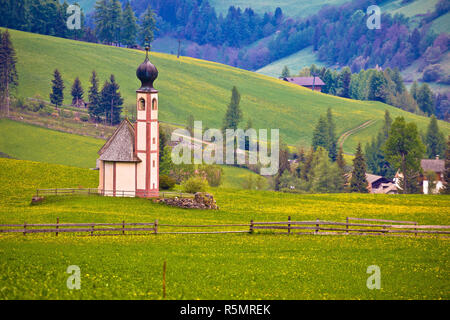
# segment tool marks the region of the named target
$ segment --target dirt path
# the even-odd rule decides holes
[[[353,134],[372,125],[378,121],[376,120],[369,120],[358,126],[350,130],[345,132],[339,137],[338,141],[338,145],[339,147],[343,147],[343,145],[347,138],[351,136]],[[344,154],[353,156],[353,154],[345,153]]]

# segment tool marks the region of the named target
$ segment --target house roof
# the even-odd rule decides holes
[[[99,159],[104,161],[125,162],[138,162],[142,161],[135,155],[135,138],[134,127],[128,119],[124,119],[121,123],[110,138],[106,142],[102,148],[98,152],[99,156],[100,155]]]
[[[375,175],[367,173],[366,174],[366,179],[369,184],[371,184],[378,180],[384,178],[381,176]]]
[[[445,171],[445,161],[440,159],[422,159],[421,162],[421,166],[424,172],[428,171],[441,172]]]
[[[288,82],[303,86],[313,86],[313,82],[315,86],[322,86],[326,84],[318,77],[308,77],[287,77],[282,79]]]

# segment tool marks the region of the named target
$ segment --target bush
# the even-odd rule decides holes
[[[206,179],[208,183],[211,187],[218,187],[222,183],[223,171],[222,167],[221,167],[217,165],[202,165],[199,169],[199,170],[203,175]]]
[[[80,120],[84,122],[88,122],[89,120],[89,115],[85,114],[81,114],[83,115],[80,115]]]
[[[52,114],[53,112],[53,108],[52,108],[48,106],[45,106],[39,110],[39,114],[43,116],[48,116]]]
[[[192,177],[187,180],[182,184],[182,188],[185,193],[190,193],[205,192],[206,190],[207,184],[206,180],[202,178],[197,176],[198,177]]]
[[[159,185],[160,189],[165,190],[172,190],[174,187],[176,183],[175,179],[163,174],[164,175],[160,175],[159,180]]]

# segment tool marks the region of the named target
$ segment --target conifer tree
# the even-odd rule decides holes
[[[443,188],[441,190],[441,194],[450,194],[450,136],[448,136],[447,143],[447,145],[445,155],[445,168],[443,180],[444,184]]]
[[[433,158],[437,156],[443,156],[445,149],[445,138],[443,134],[439,130],[439,129],[436,117],[433,115],[430,120],[429,126],[428,126],[425,140],[427,152],[427,158]]]
[[[64,94],[63,92],[65,88],[63,80],[61,75],[58,69],[55,69],[54,74],[54,78],[52,81],[52,92],[50,95],[50,99],[51,103],[55,105],[56,108],[62,105],[64,98]]]
[[[93,72],[92,70],[92,75],[90,80],[91,84],[91,86],[89,89],[89,103],[88,110],[90,117],[96,121],[99,121],[102,113],[100,106],[100,99],[98,83],[97,75],[95,69]]]
[[[420,87],[417,93],[417,103],[420,109],[420,110],[429,115],[430,115],[434,114],[435,110],[434,105],[433,93],[428,85],[429,84],[423,83]]]
[[[72,105],[74,105],[78,107],[81,100],[82,101],[83,99],[84,91],[82,87],[81,80],[80,82],[79,77],[75,77],[77,78],[75,79],[71,89],[72,101]]]
[[[336,161],[337,153],[337,140],[335,130],[335,124],[334,122],[331,108],[330,107],[327,111],[327,117],[328,137],[328,145],[326,149],[327,149],[329,157],[330,157],[331,161]]]
[[[315,128],[313,133],[312,144],[312,145],[315,151],[318,147],[322,147],[326,150],[329,146],[329,131],[327,119],[322,115],[321,115]]]
[[[123,12],[122,23],[122,27],[121,42],[129,47],[133,46],[136,42],[136,36],[138,28],[136,17],[129,1],[126,1],[125,8]]]
[[[156,26],[156,22],[155,15],[153,11],[150,6],[149,6],[142,17],[141,21],[140,32],[140,39],[142,44],[144,44],[147,40],[150,44],[154,39],[154,33],[157,29]]]
[[[114,75],[111,75],[109,82],[105,82],[103,89],[102,87],[100,105],[104,115],[105,115],[105,121],[112,126],[118,124],[120,121],[120,116],[122,108],[123,100],[119,91],[119,86],[115,80]]]
[[[235,130],[239,127],[238,126],[241,121],[243,116],[242,111],[240,107],[240,103],[241,97],[239,92],[235,85],[232,89],[232,93],[231,100],[227,108],[226,114],[224,119],[223,128],[223,132],[227,129],[231,129]]]
[[[368,193],[368,183],[366,177],[366,165],[364,157],[361,148],[361,143],[359,143],[357,147],[356,153],[353,162],[353,168],[350,183],[350,192]]]
[[[290,72],[287,66],[284,66],[283,71],[282,69],[281,77],[284,78],[290,77]]]
[[[10,96],[10,91],[18,85],[18,76],[17,72],[16,67],[17,60],[15,51],[11,41],[9,31],[2,32],[0,31],[0,116],[3,115],[9,116]]]
[[[111,26],[112,38],[116,45],[120,46],[121,40],[122,18],[122,8],[121,4],[119,0],[110,0],[110,6],[108,11],[109,13],[109,17]]]
[[[418,88],[418,84],[416,80],[415,80],[412,85],[410,89],[410,93],[412,97],[416,100],[417,100]]]

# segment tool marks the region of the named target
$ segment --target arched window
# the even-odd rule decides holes
[[[141,98],[139,101],[138,108],[139,111],[145,111],[145,99]]]
[[[157,110],[157,100],[155,97],[152,101],[152,110]]]

